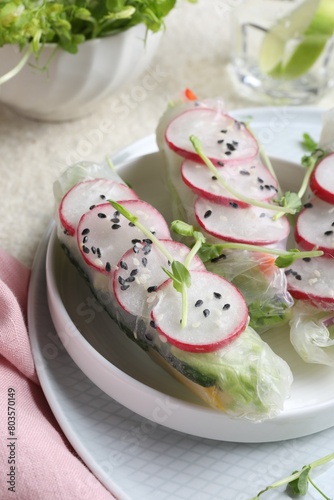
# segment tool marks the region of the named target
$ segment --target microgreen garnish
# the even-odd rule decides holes
[[[204,236],[201,232],[195,230],[193,226],[189,224],[179,220],[174,220],[171,225],[171,229],[177,234],[184,236],[189,236],[195,239],[195,243],[187,256],[185,263],[186,267],[189,267],[190,263],[194,256],[198,253],[200,249],[204,244],[206,240]]]
[[[27,61],[30,53],[34,54],[37,61],[46,43],[54,43],[56,49],[60,48],[74,55],[78,50],[78,45],[86,40],[104,37],[119,33],[141,23],[145,24],[148,30],[156,32],[164,28],[164,20],[167,15],[175,6],[177,0],[156,0],[107,0],[103,1],[89,0],[83,0],[76,2],[65,0],[48,1],[44,0],[1,0],[0,5],[0,47],[8,44],[18,46],[21,50],[25,48],[25,54],[16,67],[1,78],[0,84],[11,78],[20,71]],[[45,65],[47,66],[40,69],[46,69],[50,61]],[[193,4],[194,0],[187,0]]]
[[[301,186],[298,192],[298,196],[301,198],[303,197],[308,187],[310,178],[313,171],[316,166],[328,153],[321,149],[317,147],[312,153],[308,155],[304,155],[301,160],[301,164],[307,169],[302,182]]]
[[[220,184],[236,198],[248,204],[277,212],[277,214],[273,216],[273,219],[277,219],[285,213],[291,214],[295,214],[297,210],[296,207],[296,201],[293,197],[289,196],[288,197],[284,196],[277,200],[272,200],[278,204],[276,205],[263,202],[246,197],[229,185],[226,181],[220,174],[218,170],[208,157],[205,155],[200,139],[191,134],[190,140],[196,152],[209,169],[215,176]],[[291,199],[293,202],[291,206],[288,204]],[[301,202],[300,207],[301,209]]]
[[[315,485],[314,481],[310,478],[310,474],[313,469],[317,467],[321,466],[329,462],[334,459],[334,453],[332,453],[311,463],[302,467],[301,471],[296,471],[289,476],[283,479],[277,481],[268,486],[262,490],[254,497],[250,500],[257,500],[266,492],[273,489],[286,485],[287,487],[287,491],[296,495],[300,495],[302,496],[306,494],[308,489],[308,485],[311,484],[325,500],[330,500],[330,498]]]
[[[229,249],[244,250],[268,254],[278,256],[275,260],[275,265],[280,268],[284,268],[289,266],[294,262],[299,259],[318,257],[323,255],[322,251],[315,250],[302,252],[297,249],[282,250],[254,245],[234,242],[225,242],[227,243],[211,244],[203,244],[197,253],[204,263],[217,258],[226,250]]]
[[[246,127],[256,140],[258,145],[259,149],[260,156],[262,160],[266,167],[274,178],[276,179],[278,186],[278,192],[281,193],[281,189],[280,189],[276,173],[268,156],[265,150],[262,145],[261,141],[258,140],[255,133],[252,129],[249,124],[250,120],[248,122],[244,122]]]
[[[140,222],[136,216],[129,211],[122,205],[112,200],[108,200],[115,209],[145,234],[156,246],[167,259],[171,262],[174,260],[172,256],[165,247],[155,235],[146,227]]]
[[[193,230],[191,234],[196,238],[196,242],[193,248],[189,252],[185,260],[185,264],[175,260],[158,238],[138,220],[138,218],[123,206],[115,201],[109,200],[112,206],[121,214],[145,234],[167,259],[171,264],[171,272],[163,267],[163,271],[173,280],[173,286],[177,291],[181,293],[182,299],[182,310],[181,327],[184,328],[187,324],[188,309],[187,290],[191,285],[191,276],[188,269],[192,259],[195,255],[202,244],[205,240],[202,234],[196,231],[196,237]],[[172,225],[172,227],[183,227],[183,230],[186,231],[186,226],[192,227],[181,221],[175,221]],[[188,227],[187,232],[191,231]]]
[[[301,145],[303,149],[307,151],[312,152],[317,148],[317,144],[314,140],[308,133],[304,133],[303,136],[303,140],[301,141]]]
[[[192,251],[188,256],[192,253],[198,255],[204,263],[217,258],[222,254],[224,250],[231,249],[252,251],[274,255],[278,255],[275,261],[275,265],[280,268],[284,268],[289,266],[298,259],[318,257],[323,255],[323,251],[314,250],[303,252],[297,249],[283,250],[235,242],[227,242],[215,244],[206,243],[206,239],[202,233],[196,230],[193,226],[182,221],[174,221],[171,226],[172,230],[181,236],[192,237],[196,240]]]
[[[173,286],[175,290],[181,293],[182,299],[182,306],[181,327],[183,328],[187,325],[188,309],[187,288],[191,287],[191,277],[189,272],[186,266],[180,262],[175,260],[171,263],[172,272],[171,272],[163,267],[163,271],[171,278],[173,282]]]

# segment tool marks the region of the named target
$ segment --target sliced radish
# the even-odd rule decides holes
[[[334,204],[334,152],[323,159],[316,167],[312,173],[310,180],[310,187],[314,194],[323,200],[329,203]]]
[[[295,241],[305,250],[311,250],[315,248],[322,250],[327,257],[334,257],[334,205],[326,203],[326,202],[318,198],[312,198],[304,207],[297,219],[295,230]]]
[[[151,317],[155,327],[162,337],[177,347],[185,351],[196,352],[212,352],[230,343],[245,330],[248,320],[248,311],[247,306],[240,292],[229,282],[220,276],[204,271],[191,271],[191,285],[188,289],[188,319],[187,324],[183,329],[180,323],[182,312],[182,305],[181,294],[174,289],[172,280],[168,279],[158,288],[157,295],[158,301],[152,310]]]
[[[273,198],[277,193],[277,182],[258,157],[251,160],[247,160],[235,163],[228,163],[224,166],[216,166],[219,174],[233,189],[239,192],[243,195],[256,200],[264,201]],[[201,163],[185,160],[182,165],[181,170],[183,181],[196,193],[203,197],[226,205],[233,201],[237,201],[239,207],[244,208],[248,206],[245,202],[241,201],[224,188],[217,178],[206,166]]]
[[[240,209],[237,203],[233,203],[229,206],[224,206],[200,197],[195,201],[195,213],[197,221],[206,232],[215,237],[222,240],[229,241],[253,244],[262,246],[284,241],[288,236],[290,229],[289,223],[287,217],[282,217],[276,220],[272,218],[275,212],[257,207],[253,206],[246,208]]]
[[[206,156],[215,164],[254,158],[258,153],[258,146],[255,139],[247,129],[244,124],[225,114],[213,109],[198,107],[186,111],[178,115],[168,126],[165,133],[165,139],[169,147],[177,153],[186,158],[196,161],[201,161],[194,149],[189,139],[192,134],[200,139]]]
[[[109,198],[115,201],[124,200],[133,200],[138,199],[137,194],[130,188],[124,184],[107,179],[98,178],[81,182],[72,187],[63,198],[59,207],[59,217],[62,225],[67,234],[73,236],[81,216],[93,206],[105,203]]]
[[[134,253],[138,252],[141,247],[150,246],[150,241],[145,237],[144,233],[116,211],[110,203],[106,203],[93,208],[82,216],[78,224],[77,239],[79,248],[82,255],[87,264],[98,270],[107,274],[113,272],[120,258],[130,247]],[[151,205],[141,200],[123,200],[119,202],[129,211],[136,216],[141,223],[159,238],[170,239],[170,234],[168,226],[162,215]]]
[[[318,257],[310,259],[305,259],[297,260],[290,268],[285,271],[288,283],[288,290],[294,298],[305,301],[320,309],[333,310],[334,306],[334,260],[327,258]]]
[[[163,271],[162,267],[171,270],[171,264],[158,248],[153,244],[148,246],[147,245],[139,246],[139,251],[135,255],[132,249],[128,250],[121,258],[114,276],[113,286],[115,295],[120,305],[128,312],[137,316],[147,316],[149,307],[155,299],[157,287],[168,278],[167,274]],[[186,257],[189,253],[190,249],[181,243],[170,240],[160,240],[162,244],[174,259],[184,263]],[[196,256],[192,259],[189,270],[205,270],[205,267],[200,258]]]

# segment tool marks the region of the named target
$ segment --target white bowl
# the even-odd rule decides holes
[[[17,75],[4,84],[0,85],[0,101],[25,116],[39,120],[56,121],[75,119],[92,112],[98,103],[140,75],[148,67],[156,52],[161,37],[161,33],[146,32],[146,27],[141,23],[128,30],[112,36],[90,40],[79,45],[78,53],[73,55],[60,49],[56,53],[46,71],[41,71],[40,67],[46,64],[53,52],[55,46],[51,44],[46,45],[37,63],[33,55],[29,61]],[[0,49],[0,75],[4,75],[13,68],[22,58],[25,52],[20,52],[16,46],[6,45]]]

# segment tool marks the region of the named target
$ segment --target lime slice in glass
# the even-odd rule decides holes
[[[259,62],[261,71],[266,74],[274,78],[293,79],[303,75],[311,68],[322,52],[328,40],[332,35],[334,31],[334,0],[306,0],[287,15],[278,20],[275,24],[266,34],[261,46]]]

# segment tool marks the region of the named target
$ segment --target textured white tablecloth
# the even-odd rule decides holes
[[[253,106],[254,103],[241,96],[231,76],[228,65],[229,55],[229,22],[222,0],[200,0],[194,5],[181,0],[166,21],[166,30],[158,53],[150,68],[150,90],[145,83],[145,74],[110,98],[99,105],[94,113],[80,120],[62,123],[42,123],[19,116],[0,104],[0,197],[1,209],[0,246],[25,263],[31,265],[37,245],[52,216],[53,204],[52,185],[55,178],[67,165],[80,160],[102,161],[105,157],[138,139],[154,132],[158,120],[169,100],[186,87],[191,87],[200,97],[223,96],[229,109]],[[321,108],[334,105],[334,92],[317,103]]]

